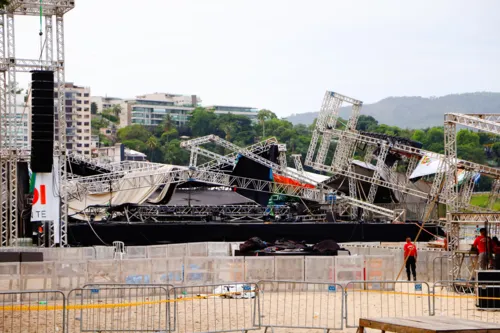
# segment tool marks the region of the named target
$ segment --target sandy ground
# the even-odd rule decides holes
[[[106,296],[83,299],[77,294],[70,298],[69,305],[84,305],[85,309],[72,309],[67,312],[68,333],[119,331],[128,330],[134,332],[148,331],[161,332],[167,328],[167,307],[170,306],[172,324],[175,324],[176,332],[192,333],[212,331],[242,331],[246,328],[251,329],[260,321],[262,326],[294,326],[303,328],[276,328],[274,332],[321,332],[323,328],[341,329],[342,314],[342,292],[325,284],[309,285],[307,291],[302,285],[290,283],[277,285],[271,283],[264,286],[257,299],[225,299],[218,297],[194,298],[188,293],[185,298],[171,303],[165,302],[166,297],[161,296],[136,295],[125,297]],[[434,303],[424,283],[421,289],[411,284],[397,284],[394,290],[360,290],[361,285],[348,289],[346,305],[348,325],[355,326],[360,317],[405,317],[430,315]],[[0,310],[0,333],[14,333],[63,332],[63,310],[35,311],[15,311],[4,308]],[[436,316],[453,316],[465,319],[500,323],[500,312],[482,311],[475,306],[476,300],[469,295],[459,294],[444,289],[435,291],[439,296],[435,298]],[[62,302],[48,300],[46,306],[62,305]],[[355,332],[354,328],[343,327],[342,332]],[[0,307],[12,305],[5,300],[0,302]],[[25,301],[22,305],[35,305],[39,303]],[[131,306],[130,302],[138,302]],[[379,288],[379,285],[369,286]]]

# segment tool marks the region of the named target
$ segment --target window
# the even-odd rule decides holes
[[[83,102],[80,100],[76,100],[77,105],[78,104],[81,104]]]
[[[84,97],[89,97],[89,93],[84,93]]]
[[[81,122],[77,122],[77,125],[81,126],[79,125],[83,124]]]
[[[88,126],[89,124],[89,122],[84,122],[84,126]]]
[[[84,144],[84,147],[89,147],[89,144]]]
[[[84,104],[87,104],[88,106],[89,102],[87,99],[85,102],[84,100]]]
[[[90,138],[91,137],[88,136],[84,137],[84,140],[89,140]]]

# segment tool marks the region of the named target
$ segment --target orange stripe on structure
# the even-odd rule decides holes
[[[314,189],[315,188],[314,186],[310,184],[302,183],[291,178],[276,174],[273,173],[274,182],[282,184],[291,185]]]

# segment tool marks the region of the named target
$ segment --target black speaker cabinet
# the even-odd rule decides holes
[[[477,306],[482,309],[495,309],[500,310],[500,286],[479,285],[477,292],[479,298]]]
[[[496,284],[500,285],[500,270],[480,270],[476,271],[476,276],[478,284],[481,285],[482,283],[480,282],[486,282],[484,283],[482,284],[488,285],[496,285]]]
[[[54,112],[55,108],[54,99],[54,75],[53,71],[32,71],[31,101],[32,107],[32,115],[31,162],[31,169],[35,172],[52,172],[54,137]]]

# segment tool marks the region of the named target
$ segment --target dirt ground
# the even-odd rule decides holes
[[[84,299],[75,295],[69,302],[70,309],[67,314],[68,333],[119,331],[128,330],[134,332],[148,331],[153,332],[162,332],[168,328],[168,312],[176,332],[189,333],[213,331],[241,331],[254,328],[254,323],[260,322],[262,326],[293,326],[298,328],[276,328],[274,332],[321,332],[321,328],[330,328],[345,332],[355,332],[354,328],[341,327],[343,316],[347,315],[347,325],[355,326],[360,317],[405,317],[430,315],[435,305],[435,316],[453,316],[465,319],[500,323],[500,312],[482,311],[477,308],[473,296],[454,293],[445,289],[436,291],[435,303],[425,285],[421,288],[417,285],[411,284],[398,284],[394,290],[360,290],[358,285],[347,290],[346,309],[347,313],[343,313],[342,304],[342,292],[327,285],[318,285],[306,291],[291,284],[283,286],[269,285],[259,292],[257,299],[224,299],[220,297],[206,297],[198,298],[188,294],[175,302],[167,302],[165,297],[152,297],[144,296],[121,299],[116,298]],[[63,332],[63,320],[62,301],[50,300],[40,305],[44,310],[8,308],[12,305],[31,305],[36,307],[39,302],[12,303],[0,300],[0,333],[38,333]],[[370,288],[381,288],[377,284]],[[263,328],[257,332],[264,332]]]

